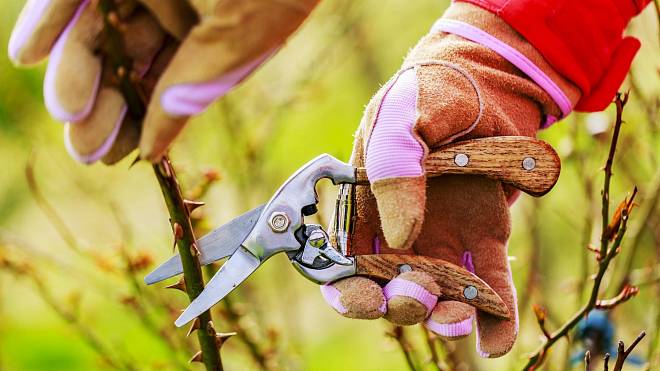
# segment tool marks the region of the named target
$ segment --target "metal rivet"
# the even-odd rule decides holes
[[[412,271],[412,267],[410,265],[406,264],[403,264],[399,266],[399,272],[402,273],[408,272]]]
[[[476,298],[478,294],[478,292],[477,288],[471,285],[469,285],[463,290],[463,294],[466,299],[468,300],[472,300]]]
[[[455,155],[454,160],[455,164],[460,167],[464,167],[468,165],[469,161],[469,156],[463,153],[460,153]]]
[[[529,171],[533,170],[536,166],[536,162],[534,158],[532,157],[527,157],[523,159],[522,166],[525,170]]]
[[[272,230],[277,233],[281,233],[286,231],[289,225],[289,219],[285,212],[272,212],[269,222],[269,225]]]

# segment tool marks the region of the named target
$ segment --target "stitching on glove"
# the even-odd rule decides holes
[[[479,111],[476,119],[469,127],[451,136],[437,145],[440,146],[453,142],[454,140],[471,132],[480,122],[483,116],[485,105],[479,85],[472,75],[466,70],[460,66],[449,62],[430,60],[428,61],[422,61],[415,63],[415,67],[422,66],[440,65],[452,69],[465,77],[469,81],[476,93],[479,105]]]

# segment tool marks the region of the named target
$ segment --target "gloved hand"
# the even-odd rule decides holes
[[[146,81],[146,94],[151,96],[142,129],[126,115],[126,105],[116,86],[110,65],[96,52],[102,42],[103,20],[94,0],[29,0],[20,15],[9,42],[9,57],[17,64],[34,64],[51,54],[44,84],[44,96],[47,109],[55,119],[65,122],[65,143],[70,154],[79,161],[89,163],[102,159],[109,163],[117,161],[139,145],[141,157],[155,162],[160,158],[191,116],[201,112],[213,101],[225,94],[280,48],[290,34],[294,32],[314,8],[318,0],[271,1],[267,0],[231,1],[166,0],[116,0],[125,50],[133,62],[134,71]]]
[[[365,166],[372,186],[358,186],[356,190],[356,215],[350,255],[386,253],[423,255],[442,259],[464,267],[479,276],[501,296],[514,318],[506,321],[481,312],[463,303],[436,300],[442,289],[424,272],[414,271],[402,273],[384,286],[364,277],[347,278],[321,287],[323,297],[341,314],[349,318],[372,319],[383,317],[396,324],[409,325],[424,322],[429,329],[447,338],[461,338],[472,332],[472,320],[476,316],[478,333],[477,348],[483,357],[498,357],[508,352],[515,342],[518,327],[516,297],[507,255],[507,242],[510,231],[508,201],[513,201],[517,192],[498,182],[481,177],[453,175],[426,179],[423,164],[428,151],[453,141],[481,137],[509,135],[535,136],[538,128],[567,112],[579,98],[579,90],[565,81],[546,64],[541,56],[514,31],[496,16],[470,4],[454,3],[445,14],[409,54],[400,70],[372,99],[366,110],[357,133],[351,161],[354,166]],[[506,43],[510,52],[536,66],[523,71],[489,47],[443,31],[456,21],[479,30],[487,30],[490,36]],[[545,90],[527,75],[541,74]],[[551,85],[556,92],[545,92]]]

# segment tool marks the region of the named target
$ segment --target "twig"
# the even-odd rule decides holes
[[[612,371],[621,371],[627,358],[641,340],[645,337],[646,333],[645,331],[642,331],[628,348],[625,348],[623,341],[619,341],[618,346],[617,353],[617,357],[615,365]]]
[[[639,291],[637,287],[626,285],[621,291],[619,295],[611,299],[605,300],[598,300],[595,306],[595,309],[608,310],[612,309],[618,305],[622,303],[627,301],[633,297],[636,296]]]
[[[419,326],[423,333],[426,343],[429,348],[429,351],[431,355],[431,360],[436,370],[442,370],[441,364],[441,360],[437,351],[436,344],[437,336],[434,334],[424,326]]]
[[[199,253],[196,246],[188,209],[185,204],[175,173],[168,158],[164,157],[159,163],[152,166],[169,212],[172,225],[181,229],[181,235],[176,237],[176,243],[182,263],[187,295],[191,301],[201,293],[204,287],[202,274],[198,259]],[[104,53],[109,56],[119,83],[119,87],[127,103],[129,113],[136,119],[143,119],[145,111],[139,92],[135,85],[136,79],[132,71],[132,63],[124,52],[121,35],[117,28],[120,21],[116,9],[116,5],[113,0],[99,0],[98,9],[103,15],[106,39]],[[222,370],[218,340],[213,324],[210,311],[208,310],[199,316],[201,327],[197,334],[201,349],[201,353],[192,359],[202,361],[208,371]]]
[[[602,234],[600,252],[600,256],[603,257],[606,255],[609,241],[610,232],[608,226],[610,220],[609,217],[609,209],[610,197],[609,193],[613,162],[619,137],[619,133],[623,122],[622,117],[624,107],[628,99],[628,94],[618,94],[615,100],[616,110],[616,121],[607,159],[604,169],[605,176],[602,194]]]
[[[533,304],[533,310],[535,314],[539,327],[546,338],[547,339],[551,338],[552,337],[546,327],[545,322],[547,318],[547,310],[541,306],[537,304]]]
[[[604,371],[608,371],[609,367],[609,363],[610,357],[611,357],[609,353],[606,353],[604,357]]]
[[[523,369],[528,370],[534,370],[541,366],[545,360],[549,349],[560,339],[564,337],[588,314],[597,307],[600,289],[603,278],[613,258],[619,253],[621,244],[626,231],[630,212],[634,203],[635,191],[626,203],[626,207],[621,208],[620,223],[609,223],[609,191],[612,172],[612,166],[621,125],[623,122],[622,117],[623,109],[627,100],[627,95],[618,93],[615,101],[617,112],[615,126],[607,161],[604,169],[605,173],[604,185],[602,195],[602,218],[601,247],[598,258],[598,270],[595,276],[590,296],[588,302],[563,325],[543,341],[542,345],[531,355],[527,364]],[[609,225],[616,225],[617,230],[610,230]]]
[[[585,366],[585,371],[590,371],[591,369],[591,356],[590,351],[586,351],[585,354],[584,358]]]
[[[650,187],[648,187],[645,200],[646,207],[640,211],[639,221],[636,225],[635,229],[631,231],[629,250],[628,254],[624,256],[623,272],[624,272],[618,287],[620,289],[630,282],[631,278],[630,276],[634,262],[642,240],[642,233],[646,228],[650,219],[653,217],[660,203],[660,171],[658,171],[654,177]]]
[[[416,371],[417,369],[413,354],[412,347],[408,341],[405,335],[404,329],[402,326],[398,326],[394,325],[390,331],[386,333],[386,335],[396,340],[406,360],[407,365],[411,371]]]
[[[25,167],[25,175],[29,190],[37,205],[47,217],[57,232],[69,248],[78,254],[83,255],[74,235],[62,218],[43,195],[37,183],[34,172],[34,154],[32,154],[28,160]]]
[[[530,255],[528,259],[529,262],[527,272],[527,276],[524,289],[521,294],[519,307],[524,309],[528,308],[529,303],[532,298],[539,290],[540,277],[542,276],[541,267],[541,247],[542,241],[540,234],[540,210],[541,204],[536,199],[530,204],[532,205],[528,217],[529,222],[527,222],[530,241]],[[524,316],[528,310],[523,310],[521,315]]]
[[[135,370],[134,366],[120,357],[115,357],[110,348],[105,346],[100,337],[91,329],[86,326],[80,319],[76,313],[64,307],[59,303],[48,289],[41,278],[33,270],[27,263],[19,263],[6,259],[1,259],[0,265],[8,271],[18,277],[26,277],[30,279],[36,288],[39,295],[46,304],[64,321],[74,327],[81,337],[88,345],[94,351],[111,367],[116,369],[131,370]]]

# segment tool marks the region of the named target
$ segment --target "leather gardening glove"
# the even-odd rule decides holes
[[[126,104],[116,85],[111,66],[97,52],[102,42],[103,19],[97,8],[98,0],[28,0],[13,31],[9,44],[9,56],[16,64],[25,65],[36,63],[50,55],[44,86],[44,96],[47,109],[55,119],[65,122],[65,144],[70,154],[79,161],[89,164],[100,159],[109,164],[118,161],[139,145],[141,157],[155,162],[160,158],[191,116],[201,112],[212,102],[225,94],[280,48],[290,34],[296,30],[315,6],[318,0],[296,0],[282,1],[260,0],[227,1],[177,0],[116,0],[126,54],[133,60],[134,71],[143,78],[145,95],[151,97],[142,129],[128,117]]]
[[[356,215],[350,255],[386,253],[423,255],[442,259],[464,267],[479,276],[501,296],[513,317],[507,321],[478,311],[466,304],[449,301],[438,302],[437,295],[443,291],[428,274],[418,271],[404,272],[382,287],[366,277],[350,277],[322,287],[323,297],[341,314],[349,318],[373,319],[383,317],[396,324],[409,325],[424,322],[429,329],[447,338],[460,338],[472,332],[472,320],[476,316],[479,354],[485,357],[499,357],[508,352],[515,342],[518,327],[516,297],[507,256],[507,242],[510,232],[509,201],[513,201],[517,192],[496,181],[477,176],[450,175],[426,179],[423,164],[429,151],[453,141],[482,137],[510,135],[534,136],[541,125],[563,115],[562,109],[569,110],[579,97],[579,90],[562,79],[522,37],[496,16],[469,4],[453,3],[447,12],[409,54],[400,70],[372,99],[366,110],[357,134],[351,161],[354,166],[365,166],[372,186],[358,186],[356,190]],[[506,48],[534,65],[524,72],[492,49],[483,45],[491,37],[506,43]],[[474,30],[484,30],[489,33],[478,43],[441,30],[458,20]],[[567,106],[560,108],[553,97],[527,75],[543,74],[543,84],[557,90]]]

